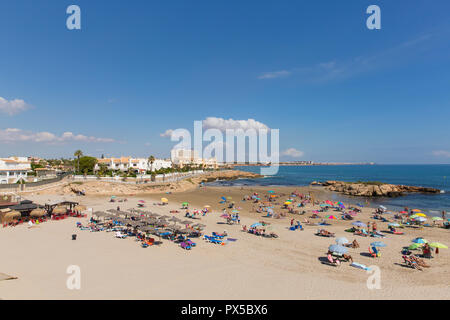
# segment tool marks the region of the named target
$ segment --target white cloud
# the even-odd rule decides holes
[[[170,129],[167,130],[163,133],[160,134],[161,137],[165,137],[170,138],[174,130]]]
[[[290,75],[291,73],[291,71],[283,70],[279,71],[269,72],[262,73],[259,77],[258,75],[258,79],[270,79],[286,77]]]
[[[207,117],[203,122],[203,129],[218,129],[224,131],[227,129],[241,129],[245,131],[249,129],[253,129],[257,130],[262,129],[271,130],[268,126],[260,122],[253,119],[243,120],[226,119],[214,117]]]
[[[80,135],[82,134],[75,135],[71,132],[66,132],[59,136],[49,132],[36,132],[24,131],[20,129],[14,128],[8,128],[6,129],[0,129],[0,142],[6,143],[21,142],[51,143],[61,143],[73,141],[82,142],[87,142],[104,143],[115,142],[115,139],[105,138],[101,138],[90,136]]]
[[[0,112],[5,113],[11,116],[17,114],[26,110],[30,108],[30,104],[29,106],[24,100],[18,99],[11,100],[7,100],[2,97],[0,97]]]
[[[450,158],[450,151],[438,150],[436,151],[434,151],[431,153],[435,156],[439,157],[443,157]]]
[[[303,156],[304,154],[305,153],[301,151],[294,148],[289,148],[281,153],[282,155],[291,157],[295,158],[299,158]]]

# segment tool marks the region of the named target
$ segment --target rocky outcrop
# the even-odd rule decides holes
[[[354,183],[350,182],[336,181],[328,181],[324,182],[314,182],[314,185],[322,185],[328,190],[345,194],[345,195],[371,197],[396,197],[404,195],[408,193],[440,193],[440,189],[429,188],[425,187],[411,186],[387,184],[382,183],[358,182]]]
[[[208,174],[205,176],[200,176],[196,179],[196,182],[205,182],[203,183],[211,182],[219,180],[232,180],[245,178],[247,179],[262,178],[263,176],[255,173],[236,170],[231,170],[229,171],[218,171],[212,172]]]

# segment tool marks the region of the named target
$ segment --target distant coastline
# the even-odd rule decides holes
[[[372,162],[351,163],[345,162],[306,162],[300,161],[302,162],[297,162],[293,161],[295,162],[279,162],[278,165],[281,166],[331,166],[352,165],[376,165],[376,163]],[[232,167],[253,166],[259,167],[264,166],[270,166],[270,164],[254,163],[237,163],[233,164],[226,164],[225,167]]]

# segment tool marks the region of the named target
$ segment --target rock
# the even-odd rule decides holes
[[[426,187],[410,186],[401,185],[385,184],[381,183],[359,182],[355,183],[338,181],[327,181],[321,184],[329,189],[327,190],[342,193],[348,195],[354,196],[375,197],[396,197],[405,195],[407,193],[440,193],[439,189],[430,188]]]

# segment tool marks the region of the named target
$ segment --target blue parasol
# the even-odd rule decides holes
[[[336,244],[341,245],[343,245],[349,243],[349,240],[348,239],[344,237],[341,237],[336,239]]]
[[[372,242],[370,245],[374,247],[386,247],[386,244],[380,241],[375,241],[377,242]]]
[[[329,251],[340,254],[344,254],[348,252],[348,249],[345,247],[340,245],[334,244],[335,245],[330,245],[328,249]]]
[[[364,223],[360,221],[355,221],[357,222],[353,222],[352,225],[354,225],[358,227],[366,227],[368,226]]]

